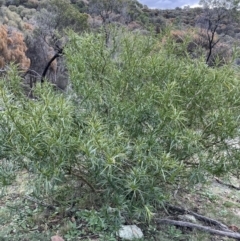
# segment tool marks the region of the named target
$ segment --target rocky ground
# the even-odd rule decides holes
[[[0,240],[30,241],[45,240],[50,240],[54,235],[58,235],[66,240],[122,240],[118,238],[107,239],[102,233],[98,232],[98,228],[92,229],[90,220],[80,222],[75,219],[74,215],[61,215],[59,210],[54,210],[45,203],[32,197],[34,191],[31,185],[34,177],[23,171],[19,171],[14,182],[10,185],[2,189],[0,200]],[[197,185],[190,191],[186,189],[180,189],[175,192],[172,201],[173,207],[179,207],[218,221],[225,225],[231,230],[237,233],[240,232],[240,196],[239,179],[230,177],[223,179],[219,179],[211,178],[206,185]],[[158,225],[157,228],[152,225],[148,226],[143,224],[139,224],[144,234],[144,238],[139,240],[206,240],[234,240],[230,238],[217,236],[187,228],[177,228],[174,226]],[[191,222],[199,224],[191,214],[187,215],[181,215],[177,212],[173,212],[170,216],[174,219]],[[160,213],[155,216],[167,217],[166,213]],[[207,226],[211,228],[211,225],[201,222],[201,225]],[[51,240],[61,240],[55,239]]]

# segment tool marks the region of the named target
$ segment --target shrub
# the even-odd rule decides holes
[[[8,9],[13,12],[17,12],[18,8],[18,7],[14,5],[10,5],[9,4]]]
[[[30,19],[35,13],[36,15],[36,10],[34,9],[28,9],[27,8],[23,9],[20,13],[20,16],[23,18]]]
[[[23,3],[22,4],[27,8],[32,8],[37,9],[37,8],[39,5],[39,1],[37,0],[29,0]]]
[[[88,15],[84,13],[80,13],[77,8],[68,1],[66,0],[49,0],[51,1],[44,2],[42,3],[40,12],[39,13],[36,17],[36,21],[38,22],[38,26],[44,31],[43,29],[49,29],[54,28],[55,32],[59,31],[63,31],[64,29],[69,28],[79,32],[87,29],[88,27],[87,23]]]
[[[3,68],[8,64],[11,62],[17,63],[21,69],[26,70],[28,69],[30,65],[30,61],[26,56],[25,54],[27,50],[22,33],[19,32],[15,30],[2,25],[0,27],[0,34],[1,38],[0,45],[0,51],[1,55],[0,60],[0,67]]]
[[[9,10],[12,9],[12,5],[11,4],[10,8],[4,7],[6,6],[1,7],[0,12],[0,14],[4,20],[3,23],[7,25],[18,29],[22,31],[24,30],[23,25],[24,27],[24,23],[23,21],[19,15],[18,13],[19,9],[19,6],[18,8],[14,8],[14,11],[13,11]],[[15,11],[16,9],[17,11],[16,13]]]
[[[14,71],[10,71],[7,79],[1,82],[0,95],[0,104],[3,109],[0,113],[0,152],[3,157],[13,159],[28,170],[38,174],[35,195],[42,197],[48,193],[54,198],[56,185],[72,182],[72,190],[76,186],[87,196],[91,191],[97,200],[98,206],[116,207],[143,218],[150,219],[152,214],[150,210],[157,208],[172,195],[175,184],[184,185],[203,181],[206,175],[220,175],[229,171],[235,173],[239,168],[239,153],[227,144],[230,139],[239,136],[239,76],[228,66],[217,69],[208,68],[204,62],[197,62],[190,59],[176,56],[174,49],[170,44],[157,51],[153,51],[157,38],[130,33],[122,31],[111,37],[108,48],[102,34],[84,34],[80,36],[74,33],[69,33],[70,42],[65,51],[73,90],[68,95],[54,91],[50,84],[38,85],[34,92],[36,100],[27,99],[22,93],[19,84],[19,78]],[[82,182],[81,187],[74,184]]]

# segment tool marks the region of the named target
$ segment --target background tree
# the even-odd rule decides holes
[[[93,17],[96,16],[100,16],[102,22],[102,26],[105,34],[105,41],[106,45],[108,44],[110,32],[108,28],[107,29],[108,24],[112,23],[114,18],[115,15],[116,17],[116,14],[120,14],[122,20],[125,24],[125,20],[128,22],[129,1],[127,0],[110,0],[112,1],[104,0],[90,0],[89,2],[89,6],[88,10],[89,14],[93,15]]]
[[[199,4],[203,6],[205,8],[222,8],[234,10],[238,10],[239,9],[239,5],[240,1],[238,0],[200,0]]]
[[[239,6],[239,0],[200,0],[199,4],[203,6],[203,10],[202,14],[198,17],[196,25],[200,28],[200,30],[199,35],[203,38],[207,38],[207,44],[208,52],[206,58],[206,63],[211,65],[211,63],[210,62],[214,47],[218,44],[222,37],[224,37],[228,33],[227,29],[226,29],[221,37],[216,37],[218,29],[224,24],[226,25],[230,25],[233,19],[233,16],[236,16],[236,11],[238,10]]]
[[[91,0],[89,6],[89,12],[93,14],[100,15],[101,18],[104,24],[110,22],[110,16],[112,13],[117,11],[120,5],[119,6],[120,1],[116,0],[111,1],[105,0],[99,0],[101,1],[95,0]]]
[[[80,32],[88,28],[88,15],[84,13],[80,13],[76,7],[67,0],[51,0],[42,3],[39,10],[31,21],[35,26],[34,34],[28,38],[28,44],[29,48],[27,53],[31,61],[31,73],[37,73],[38,76],[43,74],[47,77],[59,87],[63,89],[66,87],[68,79],[66,75],[66,70],[64,66],[64,60],[59,60],[55,59],[49,66],[48,76],[44,71],[49,62],[59,51],[62,52],[62,49],[66,43],[67,39],[65,29],[71,29],[77,32]]]

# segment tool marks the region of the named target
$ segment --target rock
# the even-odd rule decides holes
[[[55,235],[57,236],[52,236],[51,239],[51,241],[63,241],[65,240],[60,237],[61,236]]]
[[[140,228],[135,225],[122,225],[118,233],[117,234],[120,238],[128,240],[138,239],[139,237],[139,239],[143,237],[143,234]]]
[[[178,215],[178,217],[180,220],[194,223],[198,223],[195,217],[191,215],[185,214],[187,215]]]

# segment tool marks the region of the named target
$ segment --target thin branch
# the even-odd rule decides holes
[[[48,208],[54,210],[56,210],[56,207],[50,204],[48,204],[44,202],[39,200],[27,195],[25,195],[24,198],[32,202],[36,203],[40,205]]]
[[[216,226],[222,230],[229,231],[229,228],[225,225],[218,221],[207,217],[185,209],[180,207],[177,207],[170,205],[167,204],[166,206],[170,209],[175,210],[182,213],[186,213],[190,214],[196,218],[201,221],[203,221],[209,224],[214,225]]]
[[[25,77],[27,75],[36,76],[41,77],[41,76],[38,72],[34,70],[29,68],[25,73],[23,77]],[[34,74],[31,74],[32,73]]]
[[[214,179],[219,183],[223,185],[236,190],[240,190],[240,187],[237,187],[231,184],[229,184],[225,183],[216,177]]]
[[[71,174],[74,176],[79,178],[80,179],[86,184],[90,187],[93,192],[97,192],[99,191],[95,189],[91,183],[86,180],[83,176],[72,172]]]
[[[156,223],[159,224],[167,224],[184,227],[193,228],[203,231],[213,234],[217,235],[222,236],[233,238],[237,240],[240,240],[240,233],[233,232],[229,231],[222,231],[210,228],[210,227],[203,226],[201,225],[195,224],[188,222],[178,221],[167,219],[155,219]]]

